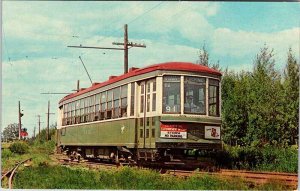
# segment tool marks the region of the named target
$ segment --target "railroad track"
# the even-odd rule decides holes
[[[243,179],[247,182],[250,182],[256,184],[263,184],[271,181],[283,183],[281,184],[285,185],[290,186],[294,188],[297,188],[298,182],[298,175],[296,174],[290,173],[268,172],[258,172],[252,171],[238,170],[234,170],[222,169],[218,172],[208,172],[194,171],[174,170],[170,170],[166,172],[171,175],[187,177],[194,175],[213,175],[221,177],[225,177],[233,178],[238,177]]]
[[[13,183],[12,185],[12,181],[16,171],[20,165],[32,159],[30,158],[27,159],[16,163],[16,164],[13,168],[8,171],[1,176],[1,182],[3,182],[4,178],[7,177],[8,177],[8,188],[11,189],[12,189]]]
[[[57,158],[58,161],[63,165],[75,166],[82,165],[92,168],[97,168],[101,167],[109,169],[115,168],[119,167],[115,164],[106,163],[102,162],[96,162],[83,160],[79,161],[75,160],[71,160],[64,158]]]
[[[263,184],[271,181],[278,182],[284,185],[286,185],[293,188],[297,188],[298,182],[298,175],[296,174],[290,173],[268,172],[259,172],[242,170],[238,170],[220,169],[220,171],[215,172],[197,171],[177,170],[167,169],[165,173],[163,174],[185,177],[189,177],[195,175],[212,175],[217,176],[223,178],[235,178],[237,177],[242,179],[247,182],[255,184]],[[115,164],[112,164],[100,162],[82,161],[79,163],[76,161],[70,161],[67,159],[58,159],[63,163],[61,164],[78,165],[82,165],[82,164],[86,165],[91,168],[103,167],[106,168],[115,168],[119,167]]]

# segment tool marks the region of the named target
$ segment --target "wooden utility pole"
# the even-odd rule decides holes
[[[129,44],[128,39],[128,26],[126,23],[124,26],[124,43],[114,42],[111,44],[116,45],[123,45],[124,47],[124,74],[128,73],[128,50],[129,48],[127,47],[137,47],[146,48],[146,45],[142,44],[135,43],[131,42]]]
[[[125,75],[128,71],[128,27],[126,23],[124,26],[124,73]]]
[[[20,141],[21,137],[21,115],[20,106],[20,102],[19,100],[18,105],[19,113],[18,111],[19,123],[19,137],[18,137]]]
[[[48,101],[48,112],[46,113],[47,115],[47,135],[46,140],[49,140],[50,139],[49,132],[49,122],[50,114],[54,114],[55,113],[50,113],[50,101]]]
[[[123,48],[116,48],[100,47],[82,46],[83,45],[77,46],[68,46],[66,47],[77,48],[85,48],[100,49],[117,50],[124,50],[124,74],[128,72],[128,47],[139,47],[146,48],[146,45],[142,44],[135,43],[131,42],[129,44],[128,39],[128,26],[126,23],[124,26],[124,43],[113,42],[112,44],[115,45],[122,45],[125,47]]]
[[[35,136],[36,126],[34,126],[33,138],[35,138]]]
[[[18,111],[19,123],[19,137],[18,137],[20,141],[21,137],[21,129],[22,125],[21,118],[23,115],[23,113],[21,113],[20,102],[19,100],[18,105],[19,113]]]
[[[38,119],[38,132],[39,138],[39,140],[41,135],[40,134],[40,125],[42,122],[40,120],[41,115],[37,115]]]

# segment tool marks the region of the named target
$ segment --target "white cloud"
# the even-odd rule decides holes
[[[280,51],[284,50],[285,53],[290,46],[297,51],[298,47],[298,43],[297,38],[299,34],[299,28],[294,28],[281,31],[273,33],[263,33],[244,31],[234,31],[227,28],[219,28],[214,31],[213,37],[212,44],[213,51],[217,54],[222,55],[228,55],[236,57],[242,57],[250,53],[256,52],[258,48],[260,48],[265,43],[271,47],[275,48],[276,50]]]

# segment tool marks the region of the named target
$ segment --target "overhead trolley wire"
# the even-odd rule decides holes
[[[163,1],[159,3],[152,7],[146,11],[144,12],[140,15],[134,18],[128,22],[126,23],[129,24],[130,24],[134,22],[146,14],[158,7],[162,4],[166,2]],[[114,34],[122,29],[123,29],[123,25],[122,27],[115,29],[117,30],[112,31],[112,34]],[[108,38],[108,36],[106,37],[101,38],[103,39],[97,40],[97,42],[100,42],[107,38]]]

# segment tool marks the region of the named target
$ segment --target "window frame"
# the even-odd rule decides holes
[[[162,79],[162,101],[161,99],[162,103],[162,114],[181,114],[181,75],[164,75]],[[165,83],[178,83],[179,85],[179,105],[178,103],[179,107],[178,112],[168,112],[164,111],[164,97],[166,97],[166,93],[164,87]],[[175,77],[180,79],[176,81],[165,81],[165,77]]]
[[[183,101],[183,105],[185,105],[187,96],[185,95],[187,92],[186,88],[186,84],[188,85],[188,83],[185,83],[188,81],[188,78],[198,78],[200,82],[200,80],[204,79],[204,82],[201,82],[204,84],[198,85],[197,82],[194,82],[194,85],[200,86],[200,88],[197,90],[201,89],[202,86],[203,89],[203,94],[204,92],[203,100],[204,104],[203,105],[203,112],[199,112],[185,111],[185,106],[183,109],[183,114],[198,115],[206,115],[207,113],[206,114],[207,103],[207,99],[206,99],[208,95],[207,96],[206,89],[206,83],[207,79],[206,77],[198,76],[184,76],[183,88],[184,92]],[[195,102],[194,104],[196,105]],[[199,94],[198,97],[199,98]],[[197,100],[199,101],[201,100]],[[194,97],[193,98],[194,100]],[[199,107],[200,109],[200,106]]]
[[[220,109],[220,81],[215,79],[209,79],[208,86],[208,114],[209,116],[220,117],[220,112],[221,114]],[[216,89],[215,93],[216,93],[215,97],[210,97],[211,95],[210,91],[210,87],[215,87]],[[212,105],[216,105],[216,114],[211,114],[210,107]],[[210,99],[213,98],[217,99],[215,103],[210,103]]]

